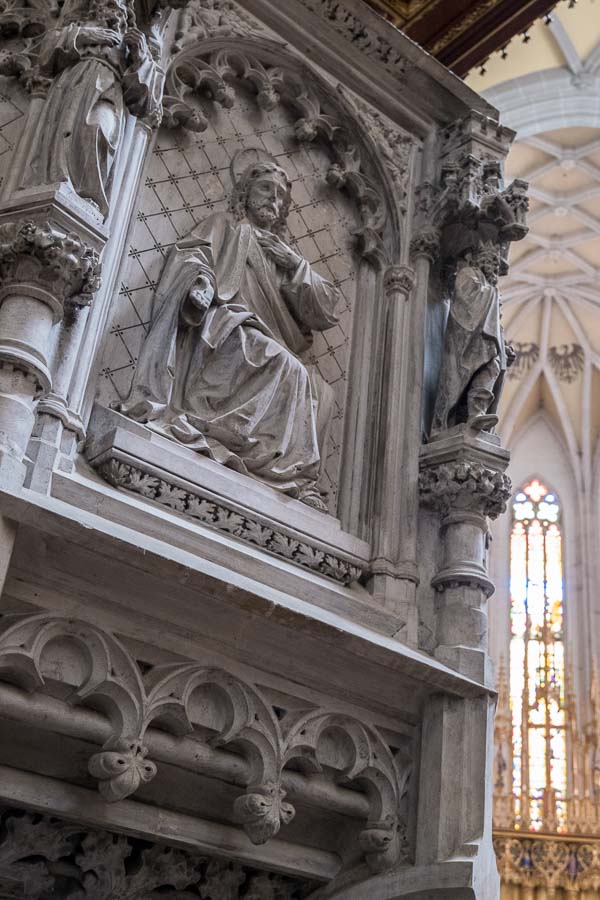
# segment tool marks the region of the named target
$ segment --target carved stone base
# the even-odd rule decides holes
[[[368,567],[369,545],[343,531],[338,520],[320,513],[245,476],[224,467],[156,434],[116,412],[96,406],[90,423],[87,456],[93,466],[110,484],[142,496],[239,540],[248,542],[260,549],[344,584],[355,582]]]
[[[492,686],[493,678],[487,654],[487,600],[495,589],[487,574],[488,517],[494,518],[504,510],[510,493],[510,481],[504,473],[509,461],[509,454],[501,447],[499,438],[493,434],[475,431],[467,425],[461,425],[437,437],[422,449],[420,467],[420,486],[423,503],[442,514],[440,532],[443,541],[443,563],[430,583],[436,591],[437,639],[436,658],[477,681]]]

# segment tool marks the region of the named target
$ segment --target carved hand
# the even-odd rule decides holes
[[[146,35],[137,28],[131,28],[126,33],[124,39],[126,45],[134,59],[138,61],[142,59],[148,55],[148,48]]]
[[[111,29],[96,27],[82,27],[78,34],[78,44],[92,46],[98,45],[115,46],[120,45],[121,39],[119,33]]]
[[[281,268],[288,270],[295,270],[300,264],[303,259],[279,238],[275,234],[267,233],[258,237],[260,244]]]
[[[208,276],[200,275],[192,286],[188,295],[189,299],[195,307],[202,311],[206,311],[209,307],[214,297],[214,288]]]

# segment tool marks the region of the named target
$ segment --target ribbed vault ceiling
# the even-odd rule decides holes
[[[520,76],[510,79],[511,68],[494,61],[489,67],[498,74],[504,70],[508,79],[490,86],[488,77],[472,76],[468,82],[480,91],[485,81],[485,96],[500,109],[502,121],[518,128],[517,140],[507,160],[506,179],[522,178],[530,182],[529,236],[512,246],[510,275],[502,281],[505,332],[517,352],[517,362],[510,371],[503,396],[501,412],[501,432],[506,442],[514,442],[516,435],[540,410],[550,419],[567,450],[578,485],[584,491],[592,486],[600,433],[600,114],[586,96],[594,100],[600,91],[600,7],[595,0],[580,0],[575,15],[565,2],[558,7],[551,26],[537,25],[529,46],[515,46],[515,67]]]

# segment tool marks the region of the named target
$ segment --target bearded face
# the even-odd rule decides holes
[[[496,284],[500,273],[500,262],[498,253],[486,250],[482,250],[474,255],[473,262],[476,266],[480,268],[487,280],[492,284]]]
[[[287,196],[288,188],[286,182],[275,173],[268,172],[257,176],[252,182],[248,190],[246,207],[249,220],[260,228],[271,230],[280,218]]]

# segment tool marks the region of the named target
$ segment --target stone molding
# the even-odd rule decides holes
[[[366,25],[364,21],[352,12],[339,0],[300,0],[303,6],[327,22],[343,37],[362,53],[380,64],[399,82],[404,82],[410,65],[407,59],[396,51],[388,41]]]
[[[34,284],[51,293],[57,317],[61,315],[65,303],[81,306],[89,305],[93,294],[100,287],[100,266],[98,253],[92,249],[77,235],[59,230],[49,224],[41,224],[30,221],[23,220],[0,224],[0,275],[3,295],[15,291],[14,284]]]
[[[210,526],[322,575],[329,577],[347,586],[358,580],[366,569],[341,557],[326,552],[262,524],[258,520],[241,514],[221,503],[206,499],[199,494],[179,487],[145,471],[140,467],[112,458],[97,466],[98,473],[112,486],[135,493]]]
[[[99,791],[107,801],[117,803],[160,774],[156,765],[148,759],[143,737],[157,718],[161,729],[181,738],[188,734],[214,748],[230,745],[245,758],[249,771],[247,789],[234,800],[234,816],[254,844],[265,843],[293,818],[296,809],[285,801],[282,779],[285,767],[299,768],[308,776],[326,774],[320,756],[321,739],[331,740],[331,734],[343,735],[343,761],[335,779],[364,788],[371,813],[358,838],[367,864],[376,872],[398,863],[405,851],[401,836],[403,825],[399,806],[405,793],[412,766],[408,756],[395,757],[377,730],[350,716],[325,709],[290,709],[279,716],[255,686],[222,669],[193,662],[159,665],[143,675],[139,665],[120,642],[111,633],[84,622],[41,614],[6,618],[0,625],[0,680],[17,685],[29,693],[52,693],[52,682],[67,683],[73,689],[70,702],[104,710],[113,732],[104,745],[89,761],[89,773],[100,782]],[[45,666],[47,648],[56,640],[82,660],[80,684],[62,680],[62,670],[51,663]],[[193,719],[193,694],[198,690],[204,693],[206,709],[216,703],[212,725],[202,724],[197,731]]]
[[[419,476],[419,485],[422,502],[426,505],[447,516],[454,512],[473,512],[494,519],[506,510],[506,505],[511,495],[511,481],[505,474],[476,462],[460,460],[422,469]]]
[[[56,900],[78,897],[88,900],[146,900],[150,897],[176,898],[197,896],[214,900],[233,900],[242,896],[251,900],[300,900],[307,897],[317,887],[315,883],[270,872],[263,872],[226,860],[220,860],[161,844],[148,845],[126,835],[91,829],[85,825],[11,808],[0,810],[2,836],[0,840],[0,893],[8,900],[44,900],[51,897]]]

